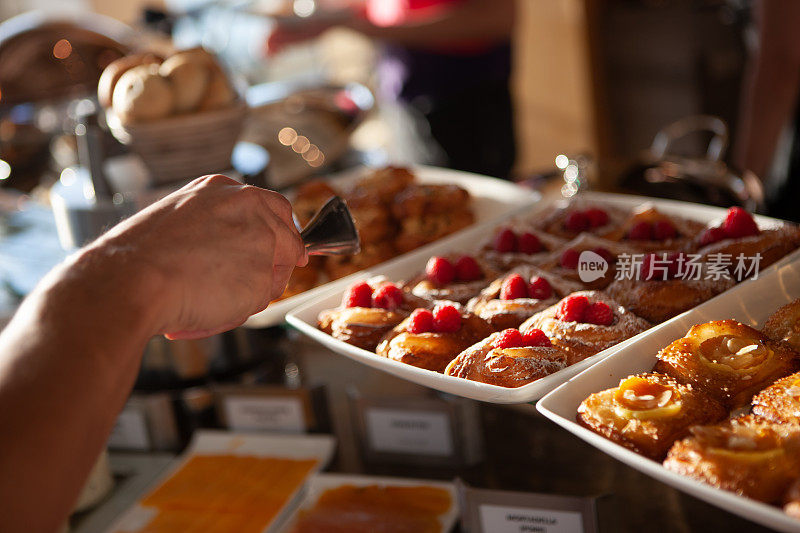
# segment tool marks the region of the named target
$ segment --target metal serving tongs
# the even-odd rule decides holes
[[[349,209],[343,199],[337,196],[332,196],[301,232],[301,237],[309,255],[356,255],[360,250],[359,236]]]

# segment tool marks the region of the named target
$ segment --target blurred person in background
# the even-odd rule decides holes
[[[409,121],[393,120],[395,136],[414,135],[417,140],[431,138],[437,146],[422,146],[423,151],[439,152],[440,160],[412,161],[441,163],[451,168],[505,178],[509,177],[515,157],[515,146],[512,103],[509,87],[511,68],[511,36],[516,0],[354,0],[342,8],[340,2],[335,23],[331,17],[279,19],[266,44],[268,54],[276,54],[288,46],[314,38],[334,26],[347,27],[381,43],[381,52],[377,67],[379,97],[383,103],[399,103],[411,117],[420,117],[425,120],[413,122],[413,131],[407,132]],[[401,138],[395,141],[402,145],[411,144]]]
[[[754,3],[754,20],[758,34],[756,46],[748,61],[740,109],[740,121],[734,151],[734,162],[739,168],[753,171],[765,183],[769,215],[800,222],[800,213],[797,208],[797,200],[800,196],[800,136],[797,131],[800,120],[797,104],[800,93],[800,38],[797,34],[797,29],[800,25],[800,3],[796,0],[762,0]],[[776,161],[776,153],[782,132],[793,123],[794,134],[788,161]]]

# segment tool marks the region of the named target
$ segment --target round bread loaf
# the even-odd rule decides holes
[[[179,113],[195,110],[208,89],[210,74],[210,69],[205,61],[198,60],[191,54],[177,53],[166,60],[159,68],[159,74],[170,82],[174,96],[174,111]]]
[[[159,65],[164,59],[152,53],[140,53],[122,57],[112,62],[104,69],[98,82],[98,98],[99,102],[102,106],[107,108],[112,106],[113,91],[120,78],[124,73],[133,68],[142,65],[154,64]]]
[[[114,89],[112,100],[112,108],[123,124],[127,123],[144,122],[154,120],[168,116],[174,110],[174,98],[172,89],[169,82],[159,75],[158,65],[151,64],[137,66],[127,71],[121,76]]]

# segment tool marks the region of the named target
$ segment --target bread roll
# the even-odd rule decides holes
[[[210,76],[208,85],[205,93],[198,106],[198,110],[205,111],[223,108],[228,106],[235,100],[236,96],[226,75],[218,65],[212,65],[210,68]]]
[[[158,65],[151,64],[138,66],[129,70],[122,75],[114,88],[112,100],[113,110],[123,123],[145,122],[165,117],[172,113],[174,106],[174,97],[170,83],[159,75]]]
[[[175,100],[174,105],[174,112],[182,113],[195,110],[206,92],[210,75],[210,68],[204,61],[200,61],[188,54],[178,53],[167,59],[159,68],[159,74],[171,83]]]
[[[112,62],[104,69],[98,82],[98,99],[100,104],[106,108],[112,106],[113,91],[121,76],[129,70],[137,66],[151,64],[160,64],[164,59],[152,53],[141,53],[126,56],[118,59]]]

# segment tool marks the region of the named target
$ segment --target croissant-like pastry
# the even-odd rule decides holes
[[[325,257],[325,271],[330,280],[335,280],[374,266],[389,260],[395,257],[397,253],[390,242],[382,242],[375,244],[364,245],[359,253],[353,256],[329,256]]]
[[[565,368],[568,364],[568,354],[550,343],[546,336],[540,330],[534,335],[527,331],[524,338],[518,330],[508,329],[494,334],[463,351],[448,364],[444,374],[474,381],[511,388],[523,386]],[[515,334],[520,342],[506,342],[510,332]],[[526,342],[525,337],[533,337],[533,342]]]
[[[764,326],[763,331],[770,339],[778,341],[784,341],[791,345],[794,350],[800,353],[800,298],[794,301],[781,307],[770,316]]]
[[[445,300],[466,304],[468,300],[478,295],[483,288],[493,279],[498,276],[499,272],[486,262],[472,256],[463,256],[451,255],[449,256],[434,256],[427,262],[425,271],[415,276],[404,284],[415,296],[432,301]]]
[[[305,226],[329,198],[341,194],[324,180],[317,179],[308,182],[300,186],[292,203],[293,210],[298,221],[301,227]]]
[[[470,193],[456,184],[412,184],[397,194],[393,201],[391,208],[393,214],[396,219],[401,220],[408,218],[418,218],[461,210],[468,208],[470,201]]]
[[[699,262],[697,276],[692,275],[687,272],[680,273],[676,270],[686,267],[677,263],[678,254],[656,254],[646,255],[640,270],[640,274],[636,280],[633,276],[615,280],[604,290],[613,298],[633,313],[653,323],[660,323],[685,311],[689,310],[734,286],[736,282],[729,276],[707,276],[707,266]],[[657,269],[651,265],[658,265]],[[657,258],[655,263],[653,257]]]
[[[556,303],[561,298],[582,288],[580,284],[564,279],[536,267],[528,265],[519,266],[504,276],[496,279],[477,296],[468,302],[467,309],[484,319],[496,330],[516,328],[529,317]]]
[[[659,211],[650,202],[640,206],[632,212],[626,221],[613,231],[604,237],[607,239],[627,242],[643,251],[650,252],[683,249],[706,227],[703,223],[674,216],[667,215]]]
[[[583,426],[619,444],[653,460],[662,460],[676,439],[684,437],[692,425],[714,423],[726,417],[727,413],[720,403],[690,385],[683,384],[668,376],[656,373],[643,373],[622,379],[619,386],[592,394],[582,402],[578,409],[577,420]]]
[[[318,318],[318,328],[333,337],[366,350],[374,351],[383,336],[406,317],[417,307],[426,307],[429,303],[418,298],[382,278],[354,283],[344,294],[342,306],[321,312]]]
[[[356,182],[353,187],[353,192],[360,194],[370,195],[380,202],[387,205],[391,204],[396,195],[415,182],[416,178],[412,171],[408,168],[397,166],[386,166],[386,167],[375,169],[367,175]]]
[[[755,393],[774,381],[799,369],[795,354],[787,345],[770,340],[758,330],[733,320],[721,320],[693,326],[684,337],[673,342],[659,352],[655,370],[672,376],[681,381],[692,384],[732,409],[748,404]]]
[[[753,414],[776,423],[789,423],[800,424],[800,373],[794,373],[778,380],[754,396],[751,403]]]
[[[798,478],[800,463],[800,426],[792,424],[777,424],[748,415],[724,421],[714,426],[696,426],[690,429],[692,435],[674,444],[663,464],[667,469],[704,482],[714,487],[729,491],[764,502],[775,504],[779,503],[792,482]]]
[[[394,241],[394,245],[400,252],[404,253],[437,240],[469,226],[475,222],[475,216],[467,204],[462,209],[441,213],[436,213],[418,217],[401,218],[399,231]]]
[[[649,328],[651,324],[632,313],[600,291],[579,291],[568,296],[556,304],[532,316],[520,326],[520,330],[540,329],[552,340],[553,344],[570,354],[571,364],[604,350]]]
[[[381,356],[421,368],[441,373],[456,356],[468,347],[492,334],[492,329],[484,320],[471,313],[458,311],[454,306],[438,304],[433,312],[415,311],[386,334],[377,347],[376,353]]]
[[[283,293],[279,299],[284,299],[306,291],[311,289],[318,285],[320,281],[320,276],[324,263],[324,258],[316,256],[309,258],[309,262],[306,266],[295,268],[292,273],[285,289]]]

